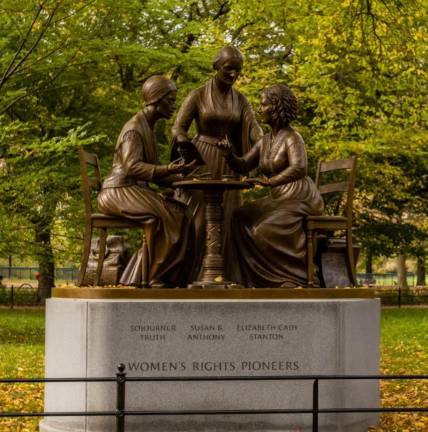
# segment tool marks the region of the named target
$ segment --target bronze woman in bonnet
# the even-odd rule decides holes
[[[155,238],[147,240],[156,243],[147,245],[152,254],[149,258],[150,265],[149,274],[150,286],[161,286],[176,279],[186,252],[189,224],[183,211],[167,202],[155,191],[149,187],[149,182],[167,184],[176,179],[175,174],[185,172],[189,166],[172,163],[165,165],[159,164],[154,133],[153,131],[156,121],[161,118],[170,118],[174,112],[177,89],[172,81],[162,76],[153,76],[144,83],[143,88],[144,108],[130,119],[123,127],[116,144],[112,169],[104,182],[98,198],[98,207],[104,213],[143,221],[149,218],[156,218]],[[121,277],[120,283],[127,285],[137,285],[141,283],[142,253],[140,249],[132,258]]]
[[[225,142],[220,143],[229,166],[238,173],[246,173],[258,167],[264,176],[257,179],[253,179],[253,183],[270,187],[270,194],[235,211],[232,218],[231,230],[233,255],[232,259],[235,264],[232,271],[232,279],[247,286],[262,287],[286,287],[307,286],[306,257],[306,238],[303,225],[305,215],[321,215],[323,210],[323,202],[318,190],[312,180],[307,175],[307,159],[304,142],[300,134],[293,129],[289,123],[296,118],[297,104],[295,96],[286,85],[275,85],[263,91],[259,111],[263,121],[271,127],[271,132],[263,136],[251,150],[242,157],[237,156],[231,147]]]
[[[252,146],[262,135],[262,131],[256,120],[251,105],[243,94],[236,90],[233,86],[241,71],[243,64],[243,56],[235,46],[226,46],[219,51],[213,62],[216,75],[201,87],[191,91],[183,103],[178,113],[173,129],[173,135],[177,145],[189,142],[188,131],[194,120],[197,133],[192,141],[205,163],[207,172],[214,178],[220,178],[225,174],[239,179],[239,175],[230,169],[217,145],[221,141],[227,138],[236,154],[242,155],[249,151]],[[191,200],[195,215],[196,237],[199,244],[203,244],[202,239],[204,235],[203,198],[198,192],[191,192]],[[227,227],[233,210],[239,207],[241,200],[239,191],[229,191],[225,193],[223,208],[225,227]],[[227,243],[225,253],[227,262]]]

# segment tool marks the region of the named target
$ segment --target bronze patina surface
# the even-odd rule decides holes
[[[205,226],[206,230],[205,245],[201,245],[201,249],[206,250],[203,257],[201,274],[197,281],[192,282],[189,286],[195,288],[226,288],[231,283],[226,280],[223,251],[223,231],[222,233],[223,217],[222,206],[224,193],[229,190],[244,189],[250,187],[250,183],[225,178],[222,180],[208,179],[173,182],[173,186],[182,188],[185,190],[201,190],[204,196],[205,210]]]
[[[226,46],[219,51],[213,62],[215,74],[205,85],[191,91],[179,109],[172,132],[175,145],[172,152],[174,160],[177,154],[175,148],[184,146],[191,141],[205,163],[205,167],[200,172],[209,172],[212,179],[221,179],[225,174],[238,180],[241,176],[230,168],[223,157],[217,143],[227,137],[237,155],[244,155],[262,135],[262,130],[257,122],[251,105],[245,96],[237,90],[233,86],[240,74],[243,64],[243,56],[235,46]],[[203,245],[205,233],[204,200],[202,191],[192,190],[181,191],[181,198],[189,203],[194,216],[196,244]],[[240,191],[236,190],[225,191],[223,204],[224,226],[228,225],[233,211],[242,204]],[[192,277],[193,281],[198,276],[204,252],[199,247],[195,252],[195,260]],[[190,140],[188,133],[190,127],[193,122],[196,127],[196,135]],[[226,240],[223,245],[225,258],[228,262],[228,245]],[[226,231],[222,235],[227,236]]]
[[[186,257],[191,222],[185,215],[183,209],[163,199],[161,195],[149,187],[149,182],[167,185],[178,179],[177,174],[186,172],[191,166],[179,163],[159,164],[155,140],[154,125],[161,118],[170,118],[174,111],[177,91],[174,82],[162,76],[156,75],[148,79],[143,86],[144,108],[130,119],[123,127],[116,144],[112,169],[104,182],[98,198],[98,206],[101,212],[109,215],[125,217],[131,220],[143,222],[149,218],[153,219],[155,225],[150,231],[151,235],[146,236],[149,262],[148,269],[149,286],[155,286],[167,283],[178,284],[186,282]],[[120,283],[137,286],[141,285],[143,260],[143,251],[141,249],[134,254],[121,277]]]
[[[100,287],[87,288],[71,287],[62,287],[54,288],[52,295],[55,298],[103,299],[156,299],[160,300],[189,299],[211,299],[215,300],[232,299],[252,300],[273,299],[331,299],[364,298],[375,298],[375,294],[374,290],[353,288],[345,289],[286,289],[282,288],[242,289],[212,289],[208,290],[194,289],[139,289],[127,287],[116,287],[112,288]]]
[[[243,56],[237,48],[229,45],[219,51],[213,63],[215,74],[206,84],[190,92],[179,110],[172,132],[172,153],[174,161],[167,165],[159,164],[155,141],[154,126],[159,119],[171,117],[174,111],[177,89],[172,81],[160,75],[149,77],[143,85],[144,107],[124,125],[116,144],[112,169],[104,183],[98,197],[98,206],[102,213],[147,225],[145,247],[136,252],[120,277],[120,284],[130,286],[146,286],[153,288],[185,286],[214,289],[235,286],[263,288],[319,287],[312,262],[313,251],[309,224],[305,232],[304,221],[323,217],[324,205],[319,189],[307,174],[307,158],[305,144],[301,136],[291,125],[297,114],[297,100],[287,85],[277,84],[267,88],[262,92],[259,112],[262,120],[271,130],[264,135],[245,96],[233,87],[243,67]],[[254,185],[269,188],[268,195],[242,206],[240,190]],[[174,198],[165,198],[150,187],[150,183],[175,187]],[[241,175],[250,173],[257,169],[261,176],[240,182]],[[187,134],[193,122],[196,128],[196,134],[191,140]],[[348,237],[352,243],[350,227]]]
[[[263,120],[271,129],[251,150],[241,157],[237,155],[227,140],[220,142],[219,146],[223,148],[225,158],[232,169],[240,173],[247,173],[258,167],[264,177],[246,180],[249,182],[270,188],[270,195],[254,201],[234,211],[230,228],[230,277],[234,281],[245,286],[290,288],[298,286],[307,286],[308,277],[306,259],[306,235],[304,229],[304,220],[306,216],[323,214],[323,202],[318,189],[307,173],[307,157],[304,142],[300,134],[291,127],[290,122],[296,118],[297,104],[295,96],[287,86],[280,84],[269,87],[263,91],[259,111]]]

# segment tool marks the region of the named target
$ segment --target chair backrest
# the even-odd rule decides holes
[[[101,189],[102,183],[99,165],[99,161],[97,155],[92,153],[89,153],[82,149],[79,149],[80,171],[81,173],[83,192],[85,211],[85,217],[88,218],[93,213],[92,206],[92,191],[99,192]]]
[[[331,213],[337,215],[341,213],[348,218],[348,222],[352,222],[352,217],[354,190],[355,185],[357,160],[356,155],[348,159],[327,161],[319,161],[317,169],[315,182],[325,202],[327,210],[330,207]],[[327,176],[330,180],[326,183],[323,182]],[[329,200],[331,205],[329,206]]]

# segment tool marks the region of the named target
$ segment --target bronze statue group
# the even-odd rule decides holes
[[[237,190],[226,191],[223,203],[223,254],[225,259],[227,280],[245,287],[303,287],[307,286],[306,237],[303,224],[305,215],[320,215],[323,211],[323,202],[318,190],[307,173],[307,158],[303,138],[290,126],[297,113],[296,97],[285,84],[276,84],[263,90],[258,111],[262,121],[270,127],[270,132],[264,135],[251,106],[245,96],[233,87],[243,67],[243,56],[236,47],[226,46],[219,51],[213,63],[216,75],[201,87],[191,91],[179,109],[173,128],[173,154],[177,154],[177,149],[192,146],[204,163],[198,167],[197,174],[215,179],[230,178],[237,179],[257,169],[260,176],[248,180],[253,184],[269,187],[269,195],[242,206],[241,192]],[[98,208],[104,213],[144,221],[151,217],[156,221],[155,234],[149,240],[149,287],[170,287],[185,286],[198,277],[202,262],[205,232],[204,201],[200,191],[175,190],[175,200],[167,200],[150,187],[150,183],[168,186],[195,170],[196,161],[175,160],[166,166],[159,163],[156,147],[154,128],[156,121],[162,118],[171,118],[174,112],[177,90],[174,83],[163,76],[155,75],[146,80],[143,86],[144,107],[123,126],[115,147],[112,169],[105,180],[98,198]],[[142,250],[135,252],[121,277],[120,284],[138,286],[141,282]],[[188,131],[194,121],[197,135],[189,138]]]

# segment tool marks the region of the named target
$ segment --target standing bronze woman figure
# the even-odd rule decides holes
[[[162,76],[152,76],[143,85],[144,108],[130,119],[123,127],[116,144],[112,169],[104,182],[98,198],[98,208],[104,213],[142,221],[142,226],[149,218],[155,221],[153,236],[147,238],[149,255],[149,286],[158,287],[167,284],[175,284],[179,273],[183,276],[183,265],[188,240],[189,222],[181,209],[165,200],[155,191],[149,187],[149,182],[167,184],[177,179],[174,174],[185,172],[189,166],[172,163],[168,165],[159,165],[154,132],[153,131],[156,121],[161,118],[170,118],[174,112],[177,89],[172,81]],[[131,259],[120,280],[120,284],[140,286],[142,277],[142,250],[140,249]]]
[[[189,141],[188,133],[191,123],[195,121],[197,134],[192,141],[206,165],[206,171],[210,173],[210,177],[217,179],[225,175],[239,178],[238,174],[231,170],[223,158],[222,151],[217,147],[217,143],[227,137],[236,155],[242,155],[249,151],[252,146],[262,135],[262,131],[256,120],[251,105],[243,94],[232,87],[241,72],[243,64],[243,56],[235,46],[226,46],[219,51],[212,64],[217,74],[203,86],[190,92],[179,110],[173,129],[173,135],[177,147]],[[192,192],[192,205],[194,206],[196,237],[198,244],[205,244],[202,240],[204,234],[203,197],[199,192]],[[232,212],[241,205],[241,196],[239,191],[229,191],[225,193],[223,207],[225,228],[229,223]]]
[[[231,230],[233,254],[232,259],[234,264],[231,276],[233,280],[248,287],[307,287],[306,238],[303,226],[304,216],[309,215],[320,215],[323,211],[323,202],[319,192],[311,178],[307,176],[307,159],[304,142],[300,134],[290,126],[290,122],[295,119],[297,110],[296,97],[286,85],[275,85],[263,91],[259,110],[263,121],[271,127],[271,132],[263,136],[251,150],[242,157],[238,157],[225,142],[220,143],[229,166],[238,173],[246,173],[258,167],[265,177],[253,179],[253,183],[270,187],[270,194],[236,210],[232,217]]]

